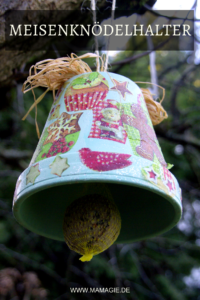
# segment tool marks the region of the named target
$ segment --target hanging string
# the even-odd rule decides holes
[[[152,90],[153,94],[155,94],[157,98],[158,95],[157,80],[156,61],[156,52],[152,50],[154,50],[154,45],[152,39],[152,37],[149,32],[146,37],[147,40],[148,50],[151,51],[149,54],[150,73],[151,79],[152,85],[153,83]],[[141,19],[144,25],[144,29],[146,32],[147,28],[147,24],[146,19],[143,15],[141,18]]]
[[[97,56],[96,59],[96,69],[98,73],[100,70],[99,55],[100,57],[99,52],[98,47],[99,49],[98,42],[98,38],[95,34],[95,39],[94,37],[95,43],[95,52]],[[95,0],[91,0],[91,8],[93,12],[93,22],[95,25],[97,21],[96,14],[96,4]]]
[[[107,46],[106,48],[107,50],[104,66],[104,71],[107,71],[108,66],[109,54],[109,53],[110,37],[109,35]],[[112,24],[114,19],[116,6],[116,0],[113,0],[112,3],[112,7],[111,22],[111,26]]]
[[[22,120],[25,120],[28,115],[33,108],[36,108],[35,119],[36,129],[38,137],[40,137],[39,129],[37,121],[37,107],[38,103],[42,101],[47,92],[51,90],[53,93],[53,97],[55,100],[55,91],[62,87],[65,82],[74,76],[88,72],[92,72],[91,68],[81,59],[92,57],[96,58],[96,72],[103,71],[107,72],[109,55],[109,50],[110,36],[108,40],[106,58],[104,54],[104,59],[99,55],[98,44],[98,40],[96,35],[95,38],[95,49],[96,54],[92,53],[88,53],[84,55],[78,56],[72,53],[70,57],[66,57],[55,59],[49,59],[41,61],[32,66],[29,71],[29,75],[27,79],[23,84],[22,91],[25,93],[31,90],[33,94],[34,98],[34,102]],[[165,93],[165,89],[160,86],[157,86],[163,89],[163,96],[160,102],[155,101],[152,96],[153,94],[147,89],[141,89],[152,121],[153,125],[159,124],[162,120],[168,117],[167,113],[164,109],[161,104],[164,98]],[[34,89],[38,87],[43,87],[47,88],[45,92],[36,100]],[[93,22],[96,23],[96,4],[95,0],[91,0],[91,6],[93,13]],[[112,5],[112,9],[111,22],[113,22],[116,5],[116,0],[113,0]],[[139,83],[147,84],[149,82],[135,82]],[[120,110],[121,108],[121,94],[120,96]],[[107,73],[111,79],[110,75]]]

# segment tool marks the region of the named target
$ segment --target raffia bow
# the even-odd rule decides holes
[[[25,93],[31,90],[33,94],[34,98],[34,102],[26,114],[22,119],[24,121],[34,107],[36,111],[35,114],[35,119],[36,129],[38,137],[40,137],[39,128],[37,122],[37,106],[42,100],[48,91],[53,91],[53,97],[55,100],[55,93],[66,81],[75,76],[83,73],[92,72],[91,68],[81,59],[90,58],[99,58],[101,62],[101,66],[100,71],[106,71],[102,57],[96,54],[92,53],[88,53],[84,55],[78,57],[77,55],[72,53],[70,57],[66,57],[54,59],[49,59],[41,61],[32,66],[29,71],[29,75],[27,79],[24,83],[22,88],[22,92]],[[161,104],[164,98],[164,88],[160,87],[163,89],[163,97],[160,103],[154,100],[151,93],[148,89],[141,89],[152,121],[153,125],[159,124],[161,122],[168,116]],[[34,89],[38,87],[45,87],[46,91],[36,100]],[[146,84],[146,82],[137,82],[140,83]]]
[[[163,89],[163,96],[160,102],[155,101],[152,96],[153,94],[147,89],[141,88],[146,104],[151,120],[153,125],[156,125],[160,123],[165,119],[168,118],[168,114],[167,113],[161,104],[164,99],[165,95],[165,89],[160,86],[159,87]]]

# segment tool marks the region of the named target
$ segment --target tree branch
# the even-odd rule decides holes
[[[198,65],[190,65],[174,83],[174,85],[172,89],[171,96],[171,112],[174,118],[174,123],[175,125],[177,121],[180,114],[180,113],[176,105],[176,101],[179,88],[182,86],[185,79],[188,75],[190,73],[198,67]]]
[[[0,148],[0,157],[1,157],[7,160],[16,160],[29,158],[31,157],[33,153],[30,151],[25,150],[23,151],[12,149],[6,149]]]
[[[183,134],[179,134],[173,133],[169,131],[163,131],[157,130],[156,133],[158,137],[161,137],[166,139],[175,143],[178,143],[184,145],[190,145],[195,147],[195,148],[200,150],[200,140],[192,138],[185,137]]]

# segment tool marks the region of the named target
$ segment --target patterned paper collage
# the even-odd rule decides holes
[[[174,177],[169,171],[161,150],[151,122],[142,92],[134,82],[123,76],[111,73],[103,72],[93,72],[79,75],[72,78],[62,86],[62,88],[58,91],[44,129],[41,137],[26,174],[26,179],[23,183],[24,188],[28,185],[33,184],[37,181],[38,177],[43,176],[41,173],[42,168],[49,175],[46,177],[57,176],[66,176],[106,172],[106,173],[116,175],[124,174],[127,176],[134,176],[140,180],[148,182],[150,187],[152,185],[173,197],[180,193],[177,182]],[[15,198],[17,196],[18,190],[23,181],[19,179],[16,188]]]

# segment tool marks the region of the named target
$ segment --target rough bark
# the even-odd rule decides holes
[[[37,0],[39,1],[32,0],[26,1],[28,0],[1,0],[0,3],[0,59],[1,63],[0,74],[0,87],[11,83],[13,76],[13,70],[20,67],[29,60],[34,53],[34,56],[39,56],[45,52],[41,51],[43,50],[35,52],[36,51],[25,52],[17,50],[8,51],[5,47],[5,16],[8,11],[13,10],[68,10],[79,9],[79,7],[82,2],[81,0],[73,0],[69,1],[63,0],[58,0],[54,1],[50,0]],[[30,50],[31,48],[31,40],[30,38]],[[59,19],[59,13],[58,16]]]

